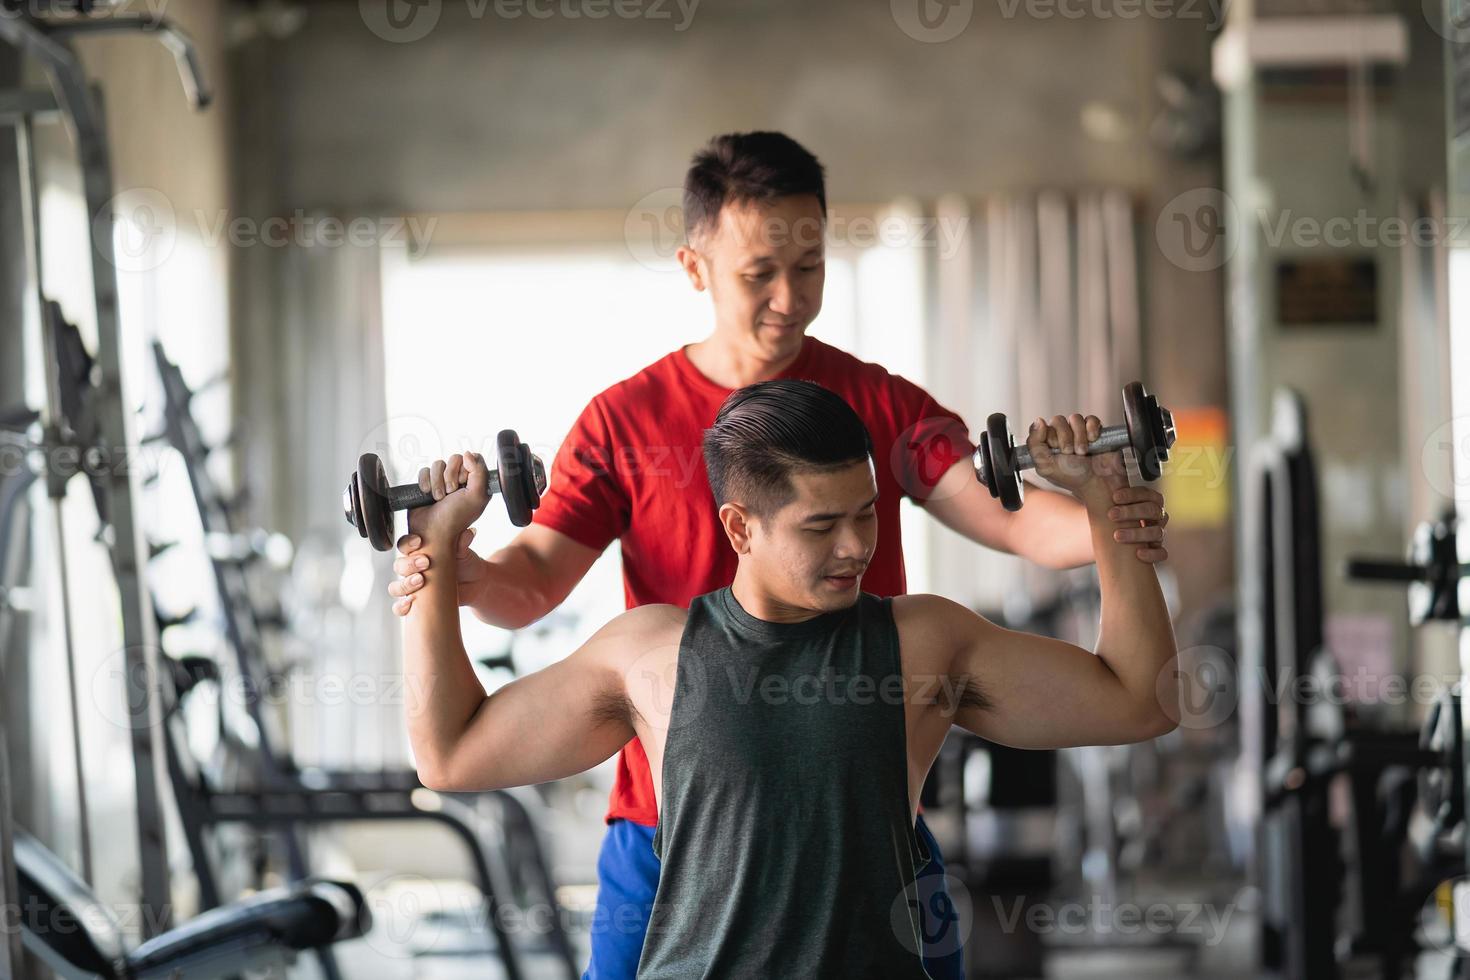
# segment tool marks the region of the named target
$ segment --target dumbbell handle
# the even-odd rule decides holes
[[[1131,445],[1127,426],[1117,425],[1103,428],[1098,438],[1087,445],[1085,455],[1096,455],[1120,450]],[[1017,444],[1014,454],[1014,465],[1016,470],[1035,468],[1035,464],[1028,445]]]
[[[413,483],[387,487],[382,493],[393,511],[406,510],[430,506],[436,502],[431,492],[423,490],[418,483]],[[501,493],[501,486],[498,471],[491,471],[489,475],[489,495],[493,497]],[[544,488],[543,471],[539,459],[535,463],[538,487]]]

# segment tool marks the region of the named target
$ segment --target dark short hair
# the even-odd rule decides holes
[[[870,436],[860,417],[842,397],[811,381],[780,379],[753,384],[734,391],[722,405],[712,426],[703,432],[703,453],[716,507],[735,499],[758,515],[769,517],[790,502],[796,494],[791,478],[794,472],[830,472],[869,460],[873,451]]]
[[[794,195],[813,194],[817,196],[824,219],[826,215],[824,168],[815,156],[794,140],[780,132],[758,131],[718,135],[693,156],[684,184],[683,204],[686,237],[692,239],[698,231],[716,228],[722,207],[729,203],[770,202],[778,198]]]

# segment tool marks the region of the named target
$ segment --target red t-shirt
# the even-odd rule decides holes
[[[548,487],[533,520],[600,551],[620,539],[627,607],[666,602],[687,608],[692,598],[731,584],[738,562],[719,521],[702,456],[702,436],[730,391],[702,375],[681,348],[594,397],[580,415],[555,456]],[[798,357],[779,377],[814,381],[842,396],[864,421],[871,436],[879,495],[877,505],[878,542],[862,582],[862,590],[885,598],[906,592],[899,517],[901,495],[923,499],[953,463],[974,452],[965,423],[916,384],[808,336]],[[655,826],[657,809],[649,761],[637,737],[622,748],[607,817]]]

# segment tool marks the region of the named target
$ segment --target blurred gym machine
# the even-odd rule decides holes
[[[1417,775],[1417,785],[1400,792],[1416,801],[1421,819],[1398,829],[1410,847],[1409,874],[1385,939],[1395,958],[1384,966],[1386,972],[1418,948],[1436,948],[1449,955],[1453,977],[1470,978],[1470,934],[1455,912],[1470,906],[1470,882],[1465,882],[1465,765],[1461,678],[1439,695],[1419,733],[1419,749],[1428,756]],[[1446,508],[1438,519],[1418,525],[1403,560],[1355,557],[1344,562],[1344,574],[1352,580],[1407,587],[1410,623],[1416,627],[1433,622],[1463,623],[1460,589],[1469,568],[1459,521],[1452,506]]]
[[[11,532],[27,492],[36,475],[26,467],[17,467],[13,473],[7,467],[0,470],[0,652],[4,651],[15,613],[28,603],[28,594],[12,585],[15,578],[15,543]],[[9,769],[10,747],[6,729],[6,711],[0,711],[0,909],[18,907],[18,882],[14,859],[14,829],[11,811],[12,790]],[[22,939],[18,930],[0,929],[3,944],[0,948],[0,980],[18,980],[22,975]],[[23,445],[25,431],[40,416],[28,410],[5,412],[0,418],[0,445],[7,449]],[[0,689],[5,683],[5,659],[0,655]]]
[[[17,875],[17,931],[26,948],[59,977],[110,980],[172,980],[183,976],[198,980],[225,980],[243,975],[272,975],[295,963],[297,954],[364,935],[372,922],[363,894],[351,883],[315,879],[259,892],[202,914],[131,949],[117,918],[62,861],[24,831],[15,831],[14,850]]]
[[[1047,933],[1017,926],[1018,914],[1085,895],[1087,907],[1107,916],[1122,903],[1141,904],[1137,872],[1151,843],[1144,838],[1189,818],[1206,826],[1219,861],[1227,864],[1223,799],[1223,765],[1230,749],[1228,732],[1221,733],[1218,746],[1198,752],[1180,745],[1135,746],[1123,751],[1016,751],[955,729],[947,741],[925,787],[925,810],[954,875],[961,879],[973,905],[966,960],[970,977],[1032,977],[1046,974],[1051,957],[1097,950],[1156,950],[1172,954],[1185,969],[1197,958],[1199,942],[1177,931],[1109,929],[1110,921],[1096,923],[1097,928],[1055,929]],[[1100,597],[1095,568],[1076,573],[1049,600],[984,611],[988,618],[1006,627],[1061,638],[1084,645],[1095,643]],[[1202,770],[1170,783],[1152,799],[1142,800],[1148,767]],[[1201,619],[1202,637],[1219,639]],[[1134,754],[1145,747],[1152,753],[1146,761]],[[1201,870],[1197,855],[1191,858],[1191,873]]]
[[[252,963],[288,962],[296,950],[317,949],[330,978],[330,943],[362,934],[369,921],[361,896],[352,885],[319,881],[256,896],[174,929],[164,817],[158,789],[163,766],[157,743],[162,723],[154,614],[140,576],[141,539],[135,519],[132,467],[118,464],[134,454],[122,381],[116,280],[111,223],[113,184],[99,91],[91,86],[70,44],[72,38],[104,34],[145,34],[165,44],[175,56],[187,98],[198,109],[210,101],[191,42],[166,19],[117,16],[90,19],[92,3],[31,4],[0,15],[0,38],[43,70],[50,89],[0,92],[0,119],[13,129],[19,158],[20,193],[29,280],[34,283],[46,389],[38,436],[20,438],[24,458],[39,458],[51,510],[74,759],[81,876],[11,825],[7,787],[0,827],[6,858],[0,877],[4,899],[27,903],[68,924],[65,930],[23,921],[18,934],[7,931],[6,973],[17,977],[24,967],[16,955],[16,939],[62,975],[138,976],[225,975]],[[90,828],[80,737],[78,696],[62,506],[67,485],[79,471],[87,474],[118,590],[138,836],[141,946],[129,951],[115,920],[94,915],[100,907],[91,893]],[[59,121],[76,145],[89,230],[92,296],[99,340],[95,366],[44,291],[34,128]],[[6,518],[14,518],[17,492],[6,497]]]
[[[190,41],[166,20],[119,16],[90,21],[91,3],[32,3],[14,11],[9,2],[0,20],[0,39],[34,62],[46,75],[50,90],[22,90],[0,93],[0,118],[14,130],[19,153],[28,257],[44,330],[48,302],[42,293],[40,230],[33,133],[37,123],[62,122],[75,143],[82,176],[86,214],[100,218],[109,215],[114,189],[99,92],[91,87],[70,43],[73,38],[101,34],[142,34],[164,43],[176,56],[186,97],[201,109],[210,100]],[[148,597],[140,579],[141,542],[135,519],[130,467],[103,466],[96,485],[109,532],[108,548],[119,591],[136,799],[141,901],[146,910],[144,931],[167,928],[171,907],[163,815],[158,793],[162,762],[156,741],[161,720],[157,695],[156,633]],[[80,450],[126,453],[135,446],[127,430],[127,408],[122,385],[116,273],[110,220],[90,222],[92,288],[98,336],[98,385],[107,408],[97,415],[96,443]],[[59,428],[60,406],[54,383],[48,379],[47,403],[41,421],[47,442],[58,444],[75,436]],[[62,476],[47,468],[48,495],[55,499]],[[85,795],[78,771],[78,803],[86,829]],[[90,875],[90,851],[85,843],[82,850],[83,877]],[[76,733],[75,686],[73,682],[73,737]],[[68,667],[74,669],[73,651],[68,649]],[[48,14],[66,15],[55,21]]]
[[[203,832],[231,823],[273,830],[287,842],[291,879],[307,878],[309,863],[297,835],[301,829],[350,822],[430,822],[445,826],[467,847],[474,880],[483,897],[481,923],[495,940],[494,953],[512,980],[526,973],[499,909],[514,897],[537,900],[559,913],[556,892],[534,820],[517,793],[447,794],[426,790],[413,769],[331,770],[298,767],[287,748],[279,719],[264,710],[265,694],[280,683],[289,667],[272,665],[265,654],[267,624],[280,618],[278,610],[262,610],[248,575],[262,560],[261,549],[249,546],[260,534],[246,534],[237,525],[235,509],[213,478],[206,463],[211,451],[190,408],[195,395],[160,343],[154,341],[152,354],[163,392],[162,430],[145,437],[147,443],[168,443],[184,463],[212,569],[224,635],[250,727],[248,736],[236,732],[219,699],[216,725],[235,772],[226,782],[189,763],[186,740],[169,739],[169,766],[190,849],[200,870],[201,897],[207,908],[218,900]],[[183,710],[183,702],[199,685],[222,685],[221,667],[208,657],[168,657],[181,698],[168,706],[171,717]],[[560,970],[572,980],[581,975],[560,914],[550,915],[544,939]],[[480,661],[486,669],[513,669],[507,656]],[[154,542],[149,552],[157,557],[172,545]]]
[[[13,977],[25,976],[17,942],[60,976],[139,978],[180,976],[233,977],[243,968],[269,968],[293,963],[298,952],[313,950],[329,969],[331,944],[361,936],[372,922],[360,890],[348,883],[306,878],[287,888],[268,889],[226,905],[215,900],[207,913],[171,929],[151,924],[159,933],[132,949],[111,909],[98,901],[89,884],[39,841],[14,826],[8,782],[8,754],[0,758],[0,839],[5,845],[0,870],[9,907],[19,914],[7,918],[7,964]],[[48,477],[48,496],[54,511],[71,475],[85,471],[101,519],[100,468],[87,463],[96,443],[76,435],[95,432],[97,419],[106,408],[101,390],[92,383],[92,362],[75,327],[65,321],[56,303],[44,307],[49,403],[58,407],[49,426],[40,426],[41,415],[24,410],[0,414],[0,445],[10,462],[0,474],[0,601],[0,624],[6,637],[15,614],[31,607],[30,593],[16,584],[22,572],[12,557],[28,488],[39,478],[34,466]],[[174,695],[166,677],[156,690],[164,704]],[[60,591],[62,617],[71,614],[70,592]],[[4,714],[0,711],[0,747],[9,747]],[[201,883],[208,882],[208,863],[199,864]]]
[[[1206,832],[1215,831],[1208,842],[1212,852],[1223,850],[1223,802],[1211,793],[1211,766],[1223,760],[1224,752],[1203,747],[1196,753],[1179,738],[1171,736],[1133,745],[1074,747],[1059,753],[1066,779],[1060,795],[1063,809],[1077,812],[1075,840],[1067,842],[1078,872],[1064,883],[1100,909],[1141,908],[1155,904],[1139,880],[1147,850],[1158,847],[1158,835],[1187,816],[1199,816]],[[1179,969],[1190,971],[1197,965],[1200,946],[1197,933],[1170,929],[1124,930],[1117,921],[1103,921],[1098,928],[1061,936],[1055,948],[1072,952],[1107,949],[1172,953]],[[1095,648],[1101,616],[1101,594],[1093,566],[1054,603],[1049,635],[1064,637],[1085,648]],[[1166,768],[1179,778],[1160,791]],[[1223,749],[1226,733],[1215,732],[1215,749]],[[1204,863],[1197,853],[1191,873],[1199,874]],[[1195,849],[1207,840],[1190,835]],[[1167,577],[1161,583],[1167,596],[1171,585]],[[1211,810],[1221,818],[1212,825]]]
[[[1246,767],[1259,774],[1262,810],[1253,876],[1261,891],[1260,959],[1263,967],[1286,978],[1334,978],[1372,967],[1382,977],[1398,978],[1426,944],[1420,914],[1442,885],[1464,875],[1464,859],[1449,842],[1459,820],[1453,800],[1459,738],[1452,726],[1459,694],[1449,691],[1423,731],[1386,729],[1365,723],[1346,699],[1331,695],[1341,671],[1324,645],[1319,502],[1306,410],[1300,395],[1282,388],[1274,398],[1271,435],[1253,448],[1249,462],[1243,527],[1252,561],[1241,639],[1241,705]],[[1358,558],[1346,568],[1354,578],[1406,580],[1402,565]],[[1429,818],[1418,845],[1408,853],[1417,814]]]
[[[1039,931],[1023,926],[1029,909],[1049,902],[1058,879],[1057,841],[1071,834],[1061,825],[1077,822],[1059,807],[1058,752],[1051,750],[1021,750],[994,743],[956,727],[946,740],[924,786],[921,800],[929,826],[945,855],[948,875],[963,884],[962,890],[951,887],[950,901],[960,905],[942,909],[938,893],[919,894],[937,920],[952,917],[970,926],[957,932],[955,941],[964,943],[967,978],[1004,978],[1037,977],[1045,975],[1047,947]],[[1056,636],[1075,594],[1066,590],[1048,603],[982,611],[987,618],[1007,628]]]

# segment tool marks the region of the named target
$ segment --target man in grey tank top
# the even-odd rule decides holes
[[[913,879],[928,857],[913,827],[921,786],[952,724],[1007,746],[1036,749],[1143,741],[1171,731],[1179,718],[1173,630],[1153,566],[1137,559],[1134,544],[1115,541],[1116,492],[1127,483],[1119,456],[1077,454],[1102,428],[1096,416],[1058,416],[1033,423],[1027,439],[1039,475],[1077,496],[1089,514],[1103,598],[1100,631],[1093,652],[1047,637],[1004,630],[952,601],[928,594],[879,599],[860,590],[876,539],[872,447],[862,422],[842,398],[809,381],[775,380],[732,393],[704,437],[704,455],[722,526],[740,561],[733,585],[696,598],[687,611],[672,605],[642,605],[615,618],[566,659],[484,696],[462,646],[452,554],[455,540],[488,503],[488,468],[478,454],[451,457],[445,469],[447,495],[409,517],[436,561],[406,620],[407,718],[419,775],[430,789],[476,791],[549,781],[590,769],[639,736],[650,756],[660,814],[654,845],[662,863],[654,910],[638,969],[638,978],[782,977],[899,979],[925,977]]]

